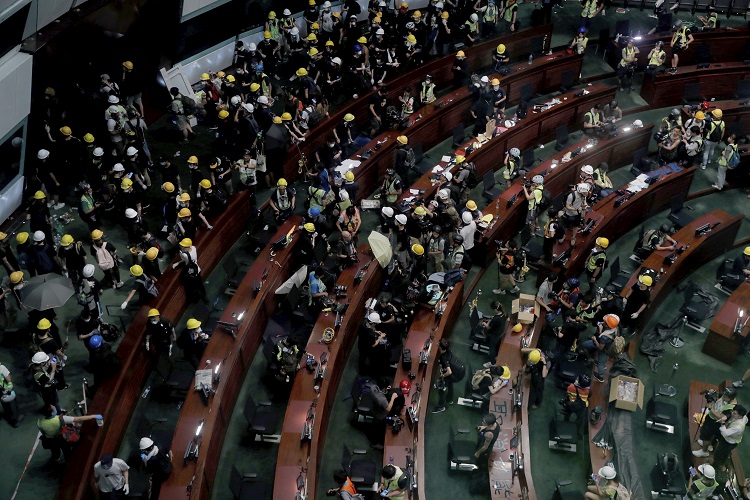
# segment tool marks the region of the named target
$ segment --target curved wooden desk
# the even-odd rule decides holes
[[[246,372],[260,345],[266,325],[276,305],[275,290],[297,270],[294,246],[300,236],[295,236],[293,241],[276,253],[275,260],[285,263],[283,267],[276,266],[270,259],[270,245],[266,247],[258,256],[227,306],[220,321],[230,323],[237,323],[237,317],[244,312],[244,316],[237,326],[235,339],[224,326],[217,326],[206,348],[198,369],[213,369],[220,364],[219,374],[221,378],[206,406],[197,391],[189,391],[179,415],[172,444],[173,458],[173,472],[161,489],[160,499],[210,498],[226,431]],[[276,241],[301,223],[300,216],[294,216],[280,227],[271,241]],[[182,459],[190,441],[200,446],[200,451],[196,460],[184,464]],[[262,282],[262,286],[257,295],[253,292],[255,282]],[[194,441],[196,429],[203,423],[201,436]],[[267,269],[269,274],[264,281],[262,277]]]
[[[357,337],[367,299],[376,295],[382,285],[384,277],[383,269],[370,255],[369,246],[363,244],[358,250],[360,262],[355,266],[345,269],[338,278],[337,284],[349,287],[347,291],[349,305],[333,341],[329,346],[320,342],[323,331],[329,327],[333,328],[337,316],[333,313],[321,313],[318,317],[305,350],[320,362],[322,353],[327,352],[326,372],[322,381],[316,382],[313,374],[302,368],[295,377],[283,424],[276,465],[273,498],[284,499],[294,499],[297,492],[297,479],[301,474],[305,478],[307,494],[306,498],[312,500],[317,496],[318,473],[331,410],[346,360]],[[303,426],[311,408],[314,412],[313,437],[311,441],[301,441]],[[361,282],[354,285],[355,276],[364,266],[369,266]],[[313,388],[318,384],[319,392]]]
[[[398,434],[393,434],[390,428],[386,429],[382,464],[387,465],[393,456],[393,463],[403,468],[407,465],[407,454],[414,463],[413,473],[416,478],[417,486],[416,499],[426,499],[425,484],[425,459],[424,455],[425,429],[425,420],[429,406],[428,401],[434,373],[437,367],[438,343],[444,337],[449,337],[463,305],[463,296],[464,282],[459,282],[450,293],[442,316],[438,318],[432,309],[420,308],[415,315],[403,346],[404,349],[410,349],[412,356],[412,372],[418,375],[412,382],[412,391],[406,395],[406,405],[401,417],[406,422]],[[393,387],[398,387],[402,379],[409,379],[409,373],[400,362],[394,378]],[[419,353],[430,339],[431,340],[428,363],[426,367],[419,364]],[[418,421],[414,429],[410,428],[405,410],[412,406],[418,414]],[[413,404],[412,398],[418,390],[420,392]]]
[[[735,94],[739,81],[750,79],[750,67],[741,62],[711,63],[708,68],[699,68],[695,66],[679,66],[675,74],[664,73],[644,80],[641,91],[641,97],[653,107],[664,107],[672,105],[676,99],[682,98],[686,84],[701,83],[702,95],[708,99],[731,99]]]
[[[719,100],[709,103],[714,108],[722,109],[723,114],[722,119],[725,123],[727,128],[727,132],[733,132],[738,131],[742,135],[746,135],[750,129],[750,99],[740,100],[728,99],[730,100]],[[690,108],[683,106],[682,113],[683,123],[692,116]]]
[[[463,87],[442,97],[435,102],[422,108],[411,116],[409,127],[404,131],[387,131],[380,135],[365,146],[363,150],[372,150],[371,156],[363,161],[357,154],[352,159],[363,162],[354,170],[355,182],[359,184],[358,196],[361,197],[374,191],[381,183],[386,169],[394,167],[396,156],[396,138],[402,134],[407,136],[411,145],[419,145],[426,151],[448,137],[453,127],[463,123],[470,117],[469,112],[475,101],[474,96],[467,87]],[[583,60],[580,56],[556,53],[536,60],[534,64],[520,63],[511,66],[516,71],[504,77],[496,73],[490,76],[500,78],[501,84],[507,91],[509,103],[517,103],[520,98],[521,87],[527,84],[531,85],[533,92],[539,93],[554,90],[560,86],[563,72],[570,71],[579,74]]]
[[[524,59],[533,50],[541,50],[543,40],[549,40],[552,33],[552,25],[545,25],[538,27],[530,28],[482,42],[472,47],[463,49],[467,57],[467,72],[478,72],[492,64],[492,55],[498,44],[503,43],[510,54],[515,54],[514,59]],[[342,122],[345,114],[350,113],[354,115],[358,124],[363,125],[369,121],[369,100],[374,91],[361,95],[355,100],[350,101],[313,128],[299,148],[294,147],[290,148],[284,163],[283,171],[287,180],[295,180],[298,176],[298,162],[301,153],[305,154],[309,162],[316,149],[324,145],[332,127],[338,126]],[[402,95],[405,87],[412,86],[415,90],[426,74],[431,74],[435,83],[439,86],[449,83],[453,77],[451,67],[456,54],[451,54],[431,61],[415,69],[390,80],[386,84],[389,90],[388,95],[389,102],[397,102],[397,97]]]
[[[648,146],[653,126],[649,126],[621,133],[615,137],[602,140],[594,147],[584,151],[565,163],[558,163],[558,167],[552,168],[552,161],[559,161],[568,153],[579,150],[587,145],[588,137],[584,137],[581,141],[566,148],[540,164],[526,175],[526,179],[545,173],[545,188],[549,190],[553,197],[563,192],[579,180],[580,167],[586,164],[597,165],[601,162],[607,162],[611,172],[629,164],[635,151]],[[483,213],[493,214],[495,223],[483,232],[483,236],[478,244],[485,246],[486,265],[494,259],[496,248],[495,240],[506,241],[519,233],[525,224],[528,207],[522,187],[521,179],[517,179],[511,187],[503,191],[494,202],[489,203]],[[515,196],[517,200],[508,207],[508,202]]]
[[[728,28],[711,31],[693,33],[694,41],[685,52],[680,54],[680,65],[686,65],[695,64],[696,49],[705,43],[711,46],[711,59],[715,62],[739,61],[743,59],[745,45],[750,39],[750,30],[746,27],[741,28]],[[639,49],[638,62],[640,68],[646,67],[649,52],[654,48],[657,41],[664,41],[668,61],[671,56],[669,45],[671,41],[671,34],[662,35],[654,34],[652,35],[644,35],[638,40],[634,40],[635,44]],[[616,68],[621,58],[621,49],[625,46],[616,43],[612,39],[607,60],[611,67]]]
[[[702,352],[724,363],[731,365],[735,362],[736,358],[745,342],[749,330],[745,323],[749,314],[750,302],[750,282],[745,281],[729,296],[717,313],[710,325],[708,334],[702,348]],[[744,311],[744,315],[739,324],[739,331],[735,333],[738,310]]]
[[[597,222],[589,234],[577,236],[578,244],[571,253],[570,257],[563,267],[565,277],[578,276],[583,270],[587,259],[598,237],[607,237],[611,244],[632,229],[657,214],[669,208],[671,199],[681,193],[687,193],[696,171],[696,166],[667,175],[645,189],[633,195],[625,202],[619,206],[615,206],[616,202],[621,196],[615,192],[599,202],[585,215],[586,219],[590,218]]]
[[[505,152],[512,147],[517,147],[522,151],[536,146],[549,140],[559,126],[564,125],[579,127],[582,122],[582,116],[597,103],[607,103],[615,97],[616,87],[601,84],[595,84],[585,88],[589,93],[580,97],[573,96],[581,90],[574,90],[556,97],[564,102],[541,112],[529,111],[529,115],[514,127],[499,134],[468,155],[465,155],[466,148],[475,143],[477,139],[473,138],[454,152],[465,156],[467,160],[475,163],[480,178],[487,172],[500,168]],[[424,199],[433,197],[438,187],[430,178],[436,175],[429,171],[420,177],[410,188],[425,192],[421,195]],[[441,161],[438,166],[450,172],[456,166]],[[408,191],[402,195],[401,199],[412,196]]]
[[[158,284],[159,296],[151,305],[142,307],[135,315],[128,330],[124,334],[116,352],[122,363],[122,368],[118,376],[107,379],[97,391],[89,407],[89,413],[99,413],[105,416],[104,427],[93,427],[83,434],[63,477],[58,492],[58,498],[73,499],[92,498],[96,489],[91,472],[104,451],[111,452],[119,448],[138,400],[156,359],[146,354],[143,348],[143,333],[147,320],[148,307],[156,307],[164,317],[173,322],[178,321],[188,306],[179,272],[168,267]],[[221,228],[220,237],[214,232],[202,231],[195,241],[200,260],[203,278],[207,277],[245,230],[250,212],[247,191],[232,198],[226,211],[213,222],[214,227]]]

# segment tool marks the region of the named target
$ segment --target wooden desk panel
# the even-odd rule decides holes
[[[91,471],[104,450],[115,450],[119,448],[138,400],[152,369],[155,359],[145,353],[142,342],[149,307],[156,307],[164,317],[176,323],[187,308],[187,301],[180,277],[180,271],[173,270],[168,266],[158,284],[159,296],[151,305],[142,307],[133,318],[130,326],[123,336],[116,352],[123,365],[118,376],[107,379],[96,393],[89,407],[89,412],[103,414],[105,418],[103,427],[92,428],[83,433],[61,482],[57,498],[74,499],[91,498],[97,489],[92,480]],[[247,191],[233,197],[227,210],[213,222],[222,237],[217,237],[217,230],[201,232],[194,242],[198,252],[203,278],[207,277],[245,230],[250,211]]]
[[[578,235],[578,245],[574,248],[568,261],[564,267],[564,276],[577,276],[583,271],[586,261],[598,237],[605,237],[609,239],[611,245],[620,237],[640,224],[669,207],[671,199],[681,193],[687,193],[696,171],[696,166],[669,175],[636,194],[618,207],[613,206],[620,195],[614,193],[598,203],[585,216],[600,220],[589,234],[584,236]]]
[[[657,270],[663,268],[664,272],[651,288],[651,303],[641,314],[641,324],[646,325],[652,316],[677,284],[696,269],[707,262],[725,253],[727,249],[732,247],[744,215],[732,216],[722,210],[715,210],[698,218],[680,230],[673,236],[680,246],[691,245],[677,259],[673,265],[664,265],[663,260],[672,252],[666,251],[654,251],[633,274],[621,293],[623,297],[634,284],[644,267]],[[712,224],[718,222],[722,223],[713,230],[704,236],[695,237],[695,229],[707,223]],[[634,359],[636,346],[642,335],[642,331],[638,331],[636,339],[631,340],[628,347],[630,358]]]
[[[297,179],[298,162],[301,152],[305,154],[310,162],[316,149],[324,145],[332,127],[338,126],[342,122],[345,114],[352,113],[360,126],[365,126],[369,119],[369,100],[375,91],[370,91],[350,101],[313,128],[299,148],[291,147],[284,162],[283,170],[286,178],[291,181]],[[477,72],[492,65],[492,55],[498,44],[503,43],[509,54],[515,54],[514,59],[526,58],[533,47],[541,46],[538,40],[551,38],[552,25],[543,25],[505,35],[482,42],[472,47],[464,48],[467,58],[467,73]],[[431,61],[420,67],[387,81],[389,102],[397,102],[397,97],[403,94],[404,87],[411,86],[415,89],[427,74],[431,74],[435,83],[439,86],[447,84],[453,79],[452,64],[455,58],[455,52]]]
[[[641,97],[647,101],[651,107],[664,107],[672,105],[681,100],[684,94],[685,86],[689,84],[701,83],[702,95],[709,99],[731,99],[734,95],[739,81],[750,78],[750,66],[740,62],[726,62],[724,63],[713,63],[707,68],[700,69],[696,66],[679,66],[676,74],[665,73],[652,78],[645,79],[641,91]]]
[[[295,236],[293,241],[285,248],[277,252],[275,259],[286,264],[282,268],[270,262],[270,246],[266,247],[259,255],[243,279],[221,317],[221,321],[231,323],[236,321],[235,317],[244,312],[245,316],[238,327],[235,340],[222,326],[217,326],[204,352],[199,367],[212,369],[221,362],[220,374],[221,378],[215,393],[205,406],[196,391],[189,391],[180,412],[172,444],[174,456],[172,474],[162,487],[160,499],[203,498],[212,491],[226,431],[250,361],[261,344],[266,325],[276,305],[275,290],[297,270],[294,246],[300,236]],[[202,435],[197,442],[200,446],[200,452],[196,460],[184,465],[181,459],[201,420],[204,422]],[[271,241],[276,241],[302,222],[298,216],[294,216],[279,228]],[[253,291],[254,283],[262,281],[262,275],[266,269],[270,272],[256,296]],[[186,488],[192,481],[192,494],[188,495]]]
[[[300,370],[295,377],[284,421],[276,466],[273,497],[294,499],[296,491],[296,480],[303,467],[307,468],[305,476],[307,480],[308,499],[316,498],[318,474],[331,411],[346,360],[358,335],[367,299],[374,297],[382,286],[384,274],[378,262],[369,256],[369,245],[363,245],[358,248],[359,264],[343,270],[336,284],[348,287],[347,294],[348,308],[332,343],[328,345],[320,342],[324,329],[334,327],[336,317],[334,313],[320,313],[314,326],[305,350],[319,362],[323,352],[328,352],[327,368],[323,381],[318,383],[319,391],[315,391],[314,375],[305,369]],[[311,442],[301,442],[301,433],[308,411],[314,404],[315,410],[314,434]],[[369,264],[369,266],[361,283],[354,285],[354,279],[358,270]]]
[[[733,364],[743,345],[750,330],[748,326],[742,327],[738,336],[734,333],[736,320],[740,309],[744,311],[744,316],[740,323],[744,324],[748,317],[750,305],[750,282],[745,281],[735,290],[725,302],[714,318],[709,328],[709,332],[703,345],[702,352],[729,365]]]

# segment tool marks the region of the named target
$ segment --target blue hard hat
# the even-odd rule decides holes
[[[308,215],[312,217],[316,217],[320,215],[320,208],[318,207],[311,207],[308,211]]]
[[[586,31],[586,28],[582,27],[579,29],[579,33],[586,33],[587,29]]]
[[[580,281],[576,278],[570,278],[567,280],[567,284],[570,288],[574,288],[579,287],[580,283]]]
[[[363,50],[362,49],[361,45],[357,44],[355,45],[354,46],[354,50],[355,52],[359,52]]]
[[[264,67],[263,63],[257,63],[255,67],[256,72],[263,72],[264,68]]]
[[[88,343],[90,348],[94,349],[98,349],[102,344],[103,343],[103,339],[101,335],[94,335],[89,339]]]

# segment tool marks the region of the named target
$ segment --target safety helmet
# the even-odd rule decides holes
[[[116,163],[113,167],[113,171],[116,172],[124,172],[124,166],[120,163]]]
[[[354,121],[355,118],[353,114],[349,113],[347,113],[346,115],[345,113],[344,120],[346,122],[350,122]]]
[[[276,19],[276,15],[275,11],[270,11],[267,18],[271,20]]]
[[[524,326],[520,323],[516,323],[513,327],[512,330],[514,333],[518,333],[522,331],[523,327]]]
[[[287,8],[285,8],[282,13],[285,16],[289,16],[291,15],[291,11]]]
[[[471,211],[477,210],[477,206],[475,201],[471,200],[470,200],[466,202],[466,208],[469,210],[473,210]]]
[[[189,248],[193,246],[193,243],[191,239],[189,238],[183,238],[179,243],[180,246],[184,248]]]
[[[277,187],[287,187],[288,184],[285,178],[280,178],[277,182]]]
[[[394,216],[394,212],[393,208],[389,207],[383,207],[381,210],[381,214],[386,217],[390,217],[389,218]]]
[[[536,184],[543,184],[544,180],[544,177],[541,175],[534,175],[532,178],[532,182]]]
[[[127,208],[125,211],[125,217],[129,219],[132,219],[137,217],[137,211],[131,208]]]
[[[93,156],[97,157],[101,157],[104,155],[104,151],[103,148],[99,147],[96,147],[93,151]]]
[[[165,192],[170,193],[174,192],[175,188],[174,184],[168,181],[162,184],[162,188]]]
[[[120,101],[118,96],[114,95],[110,95],[108,98],[108,103],[111,104],[118,104]],[[110,106],[109,111],[111,113],[115,113],[119,111],[120,110],[116,107],[118,106]],[[113,111],[112,108],[116,108]]]
[[[41,160],[43,160],[49,157],[50,153],[48,150],[44,149],[40,149],[37,154],[37,158]]]
[[[575,278],[570,278],[566,281],[566,285],[571,289],[579,287],[580,283],[579,279]]]
[[[699,110],[695,114],[695,118],[698,120],[704,120],[705,118],[705,114],[704,112]]]
[[[131,61],[124,61],[122,64],[124,68],[128,69],[129,70],[133,70],[134,65],[133,64]]]
[[[97,229],[96,229],[91,232],[91,237],[93,241],[99,240],[103,237],[103,233],[101,230]]]
[[[260,84],[259,84],[255,82],[250,84],[250,91],[253,92],[255,92],[260,89]]]
[[[599,469],[598,474],[599,476],[603,477],[608,480],[613,480],[616,476],[616,472],[615,470],[612,466],[606,465]]]
[[[148,311],[148,317],[151,317],[160,316],[160,312],[157,309],[153,308]]]
[[[454,243],[461,244],[463,244],[464,240],[463,236],[459,234],[455,234],[453,238]]]
[[[317,41],[317,37],[315,33],[310,33],[307,38],[308,41]]]
[[[722,118],[723,114],[722,110],[717,108],[710,113],[715,117],[718,118]]]
[[[184,202],[182,203],[192,200],[189,194],[190,193],[184,192],[180,194],[177,201]]]
[[[45,237],[45,236],[44,232],[38,230],[33,233],[33,238],[34,242],[40,242],[44,241]]]
[[[62,236],[61,241],[61,245],[64,246],[68,246],[74,243],[74,239],[70,234],[66,234]]]
[[[709,464],[705,463],[698,466],[698,470],[702,475],[708,479],[712,480],[715,479],[716,472],[715,471],[714,467]]]
[[[325,46],[328,47],[332,47],[334,46],[334,42],[332,40],[328,40],[327,42],[326,40]]]
[[[679,117],[680,115],[680,110],[676,108],[673,108],[671,111],[671,115],[674,117]]]
[[[354,175],[352,171],[347,171],[344,175],[344,179],[347,181],[351,182],[354,181]]]
[[[421,256],[424,254],[424,248],[422,245],[418,244],[413,244],[411,247],[412,252],[416,255]]]
[[[83,138],[85,142],[90,144],[94,142],[95,140],[94,136],[90,133],[86,133]]]
[[[500,82],[498,78],[493,78],[491,81],[491,85],[496,86],[497,86],[501,83]]]
[[[142,451],[152,447],[154,443],[152,439],[148,437],[144,437],[140,439],[139,444],[139,449]]]
[[[202,73],[200,77],[201,82],[202,81],[206,81],[210,80],[210,77],[208,73]]]
[[[444,19],[448,19],[449,17],[449,13],[447,11],[443,11],[441,14],[441,18]]]
[[[590,165],[585,165],[581,168],[581,172],[587,175],[593,175],[594,170],[592,166]]]
[[[101,335],[96,334],[89,338],[88,344],[91,349],[96,349],[100,348],[103,342],[103,339]]]
[[[146,252],[146,258],[151,261],[152,261],[157,258],[158,254],[158,248],[154,247],[150,247]]]
[[[135,156],[138,152],[138,151],[135,147],[131,146],[127,148],[126,153],[127,156]]]
[[[402,379],[402,380],[399,385],[402,394],[407,395],[411,390],[411,382],[407,379]]]
[[[453,178],[453,174],[450,172],[445,172],[444,171],[443,176],[446,180],[450,182]]]
[[[408,137],[404,135],[401,135],[397,137],[397,141],[401,144],[404,145],[408,144]]]
[[[473,217],[471,212],[467,210],[468,211],[464,211],[461,217],[464,224],[468,224],[472,222],[473,221]]]
[[[46,318],[41,318],[37,324],[37,329],[40,330],[47,330],[51,328],[51,322]]]
[[[442,233],[442,228],[441,226],[436,224],[432,226],[432,232],[434,232],[440,234]]]
[[[367,320],[372,323],[376,324],[381,323],[381,319],[379,314],[377,312],[373,312],[368,315]]]
[[[95,270],[95,266],[92,264],[88,264],[84,266],[83,271],[82,273],[85,278],[91,278],[94,274]]]
[[[191,217],[191,210],[188,208],[187,207],[180,209],[180,211],[178,213],[178,217],[180,218],[184,218]]]
[[[282,122],[282,118],[279,116],[274,116],[272,122],[275,124],[281,124]]]
[[[207,179],[202,179],[199,184],[202,188],[207,189],[211,188],[211,182]]]
[[[218,116],[219,119],[225,119],[229,117],[229,112],[226,110],[223,109],[219,111]]]
[[[39,190],[37,191],[36,191],[34,195],[34,199],[39,200],[46,198],[46,194],[43,191]]]
[[[438,197],[443,200],[448,200],[450,197],[450,191],[447,189],[440,189],[438,192]]]
[[[288,112],[283,112],[281,116],[282,121],[288,121],[292,120],[292,117],[290,113]]]
[[[534,349],[529,353],[528,357],[528,361],[534,364],[538,363],[540,361],[541,357],[541,351],[538,349]]]
[[[356,52],[362,52],[362,46],[359,44],[355,44],[353,48],[353,51]]]
[[[456,53],[456,57],[462,58],[460,57],[465,57],[465,54],[463,50],[460,50]]]
[[[22,281],[24,275],[23,271],[14,271],[10,276],[10,281],[12,284],[16,284]]]
[[[190,318],[187,322],[186,327],[191,330],[196,329],[200,327],[202,323],[198,320],[194,318]]]
[[[140,277],[143,273],[143,268],[139,265],[134,265],[130,267],[130,274],[136,277]]]
[[[579,183],[576,188],[577,193],[583,193],[581,194],[588,193],[590,190],[590,185],[587,183]]]
[[[747,247],[746,246],[743,252],[744,255],[750,256],[750,246]]]
[[[499,44],[497,47],[496,52],[499,54],[504,54],[506,50],[506,46],[503,44]]]
[[[124,190],[130,189],[133,185],[133,181],[127,177],[122,179],[120,187]]]
[[[597,245],[605,249],[609,246],[609,241],[607,238],[603,237],[597,237],[595,241],[596,245]]]
[[[303,224],[303,228],[309,233],[314,233],[316,228],[314,224],[310,222]]]
[[[413,44],[417,42],[416,38],[413,34],[409,34],[406,39],[407,41],[408,42]]]
[[[310,207],[308,210],[308,215],[311,217],[317,217],[319,216],[321,212],[319,207],[315,206],[314,207]]]
[[[304,68],[299,68],[296,72],[297,77],[302,77],[307,75],[308,73],[306,69]],[[312,52],[312,49],[311,50]]]
[[[652,286],[653,282],[653,278],[651,276],[647,275],[641,275],[638,279],[639,283],[644,285],[648,287]]]
[[[341,59],[338,57],[333,57],[331,61],[332,63],[337,65],[341,65]]]
[[[239,105],[242,99],[240,96],[236,95],[234,96],[232,96],[229,103],[235,106]]]
[[[722,396],[726,396],[732,398],[736,397],[737,393],[736,389],[732,387],[726,387],[723,391]]]
[[[28,240],[29,234],[28,232],[21,232],[17,234],[16,239],[17,243],[20,244],[24,244]]]
[[[68,126],[61,126],[59,130],[63,136],[70,136],[72,135],[72,131],[70,127]]]
[[[603,319],[606,324],[608,328],[614,328],[618,326],[620,321],[620,317],[614,314],[606,314]]]
[[[48,354],[45,353],[40,351],[40,352],[35,353],[32,358],[32,364],[42,364],[48,362],[50,358],[49,358]]]
[[[520,156],[520,151],[519,149],[514,147],[515,148],[511,148],[509,152],[511,156],[518,157]]]
[[[396,223],[400,225],[406,225],[407,223],[407,219],[406,215],[402,214],[399,214],[395,216]]]

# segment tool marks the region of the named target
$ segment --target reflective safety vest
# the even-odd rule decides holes
[[[537,204],[542,200],[543,194],[543,186],[538,186],[531,191],[532,198],[529,201],[529,209],[530,211],[535,209]]]
[[[723,166],[728,166],[728,161],[732,156],[738,149],[737,144],[730,144],[732,145],[727,145],[725,153],[722,154],[719,159],[719,165],[725,167]]]
[[[281,25],[282,29],[286,30],[290,30],[296,25],[295,20],[291,17],[285,17],[281,19]]]
[[[355,495],[356,494],[356,490],[354,485],[348,476],[343,486],[341,487],[341,491],[345,491],[351,494],[351,495]]]
[[[517,160],[513,156],[509,156],[507,164],[503,170],[503,176],[506,180],[510,180],[515,172]]]
[[[698,491],[690,491],[688,496],[692,499],[705,499],[712,495],[719,483],[714,478],[710,484],[705,484],[702,479],[697,479],[699,480],[694,481],[691,488],[694,488]]]
[[[265,97],[271,98],[271,89],[270,80],[266,74],[262,72],[261,77],[261,89],[262,95],[267,96]]]
[[[422,85],[422,89],[420,95],[421,100],[424,102],[431,103],[435,101],[434,90],[435,86],[432,82],[428,85],[423,82]]]
[[[393,465],[396,470],[396,474],[392,478],[383,480],[383,489],[388,491],[399,490],[398,482],[404,474],[403,470],[397,466]],[[387,498],[398,500],[405,500],[406,492],[395,496],[390,496]]]
[[[53,438],[61,435],[62,425],[61,420],[59,416],[56,416],[52,418],[45,418],[37,420],[37,427],[45,437],[49,438]]]
[[[652,51],[652,52],[648,62],[648,66],[658,66],[662,64],[665,59],[666,54],[664,50],[657,50]]]
[[[389,203],[395,203],[399,197],[396,193],[395,187],[397,183],[397,179],[395,177],[390,180],[390,182],[386,184],[386,198]]]
[[[585,114],[585,117],[589,118],[588,119],[590,124],[595,125],[601,122],[602,121],[601,114],[602,113],[594,113],[590,111]]]
[[[736,403],[728,403],[723,400],[723,398],[719,398],[713,405],[712,409],[717,413],[724,414],[727,410],[731,410],[735,407]],[[709,412],[709,417],[713,419],[713,420],[717,420],[712,413]]]
[[[291,206],[291,197],[288,189],[282,194],[280,190],[277,188],[275,196],[276,204],[280,211],[290,210]]]
[[[477,34],[479,30],[479,25],[478,21],[476,22],[472,22],[471,20],[467,20],[464,24],[468,26],[469,33],[472,34]]]
[[[686,32],[688,27],[684,26],[673,35],[671,45],[674,46],[680,46],[686,44],[687,40]]]
[[[497,7],[493,4],[487,6],[483,16],[483,21],[487,23],[495,23],[497,20],[497,16],[498,12]]]
[[[327,291],[327,289],[323,281],[318,278],[314,276],[310,276],[309,283],[309,305],[312,305],[315,298],[313,296],[313,285],[317,285],[318,289],[316,293],[323,293]]]
[[[596,169],[594,173],[596,178],[600,183],[604,184],[604,188],[606,189],[610,189],[614,186],[613,185],[607,174],[603,172],[598,169]]]
[[[581,16],[585,18],[593,18],[596,12],[597,8],[597,4],[596,0],[587,0],[583,6],[583,10]]]
[[[278,19],[277,19],[268,20],[270,34],[272,39],[278,41],[280,36],[279,22]]]
[[[587,270],[591,272],[595,271],[598,267],[603,267],[606,262],[607,257],[605,252],[595,252],[597,253],[592,252],[587,262],[586,266]]]
[[[6,378],[0,375],[0,389],[4,392],[9,392],[13,390],[13,383],[6,380]],[[0,368],[4,365],[0,364]]]
[[[710,141],[717,142],[721,139],[721,136],[724,130],[724,124],[723,120],[715,121],[712,120],[709,125],[708,132],[705,138]]]
[[[405,114],[412,114],[413,112],[413,97],[408,97],[410,98],[406,99],[402,106],[402,113]]]
[[[516,6],[518,5],[514,4],[510,6],[508,6],[505,10],[505,12],[503,17],[506,22],[512,22],[513,20],[513,15],[516,11],[518,7]]]
[[[636,51],[636,47],[627,47],[626,45],[626,47],[622,49],[622,57],[620,63],[620,67],[624,67],[630,64],[626,59],[631,57],[634,56],[634,55]]]

